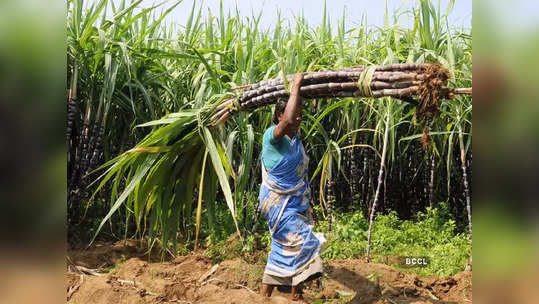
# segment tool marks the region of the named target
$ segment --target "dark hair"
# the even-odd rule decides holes
[[[284,114],[285,107],[286,109],[287,102],[285,99],[279,98],[276,103],[274,111],[273,120],[273,122],[276,126],[279,122],[279,117],[283,112]]]

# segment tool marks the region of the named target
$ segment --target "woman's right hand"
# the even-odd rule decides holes
[[[299,88],[301,85],[301,83],[304,78],[304,77],[303,73],[295,73],[293,77],[293,86],[297,88]]]
[[[281,138],[287,133],[291,138],[295,132],[296,133],[300,126],[301,122],[302,102],[301,104],[300,91],[301,83],[304,77],[302,73],[296,73],[293,77],[293,86],[290,91],[290,96],[288,101],[284,112],[279,120],[279,122],[274,130],[274,139],[277,140]]]

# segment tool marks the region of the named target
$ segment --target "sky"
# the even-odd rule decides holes
[[[293,17],[302,13],[302,11],[310,26],[315,26],[321,24],[324,0],[222,0],[225,13],[230,10],[235,15],[236,4],[241,15],[249,17],[262,11],[260,26],[264,28],[273,27],[277,19],[277,11],[281,10],[281,17],[288,19],[293,23]],[[327,0],[327,10],[334,25],[342,16],[345,8],[346,24],[348,28],[360,24],[363,14],[367,19],[367,24],[373,26],[382,26],[384,18],[384,0]],[[471,28],[472,14],[472,0],[456,0],[455,5],[448,21],[451,27],[459,27]],[[181,26],[186,24],[194,0],[184,0],[166,17],[165,22],[173,22]],[[400,11],[409,10],[415,6],[417,0],[387,0],[389,16],[391,17],[394,10],[400,7]],[[203,13],[207,14],[208,8],[214,16],[219,15],[219,0],[196,1],[197,7],[203,4]],[[143,0],[141,7],[149,7],[156,3],[161,3],[161,1],[153,0]],[[405,15],[399,21],[399,25],[408,26],[412,23]],[[443,13],[448,5],[449,0],[440,0],[440,8]],[[163,5],[163,9],[167,8],[178,1],[170,0]],[[430,0],[437,7],[438,0]],[[121,0],[112,0],[117,4]]]

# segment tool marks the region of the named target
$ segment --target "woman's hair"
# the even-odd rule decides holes
[[[285,99],[279,98],[276,103],[274,111],[273,120],[273,122],[276,126],[279,122],[279,117],[283,112],[284,114],[285,107],[286,109],[287,102]]]

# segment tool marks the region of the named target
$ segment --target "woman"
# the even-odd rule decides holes
[[[276,105],[273,119],[274,125],[266,130],[263,137],[262,162],[262,185],[260,190],[258,210],[266,217],[272,238],[272,244],[263,278],[263,295],[270,296],[275,285],[283,285],[292,286],[291,300],[301,299],[297,285],[322,274],[322,262],[319,256],[321,245],[325,238],[320,234],[315,235],[312,230],[312,210],[310,206],[311,193],[307,175],[308,159],[301,142],[297,135],[302,120],[302,105],[299,94],[303,74],[294,74],[290,97],[287,103],[283,100],[279,100]]]

